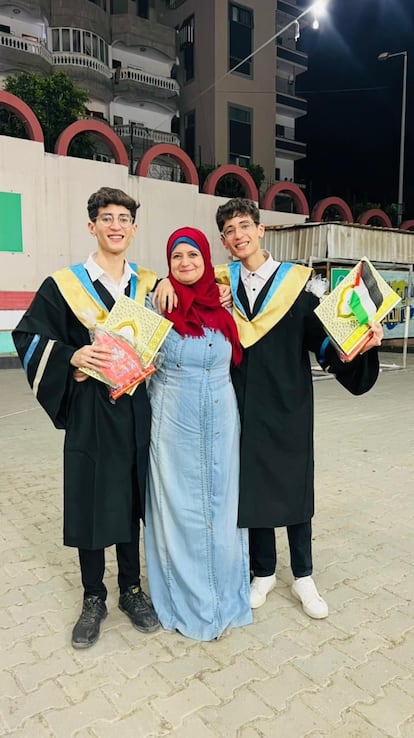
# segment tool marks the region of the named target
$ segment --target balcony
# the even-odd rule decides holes
[[[298,141],[292,140],[279,136],[277,136],[275,141],[276,155],[281,158],[295,161],[306,157],[306,144]]]
[[[284,115],[291,118],[301,117],[307,113],[307,100],[296,96],[295,87],[295,78],[287,79],[278,76],[276,79],[276,112],[277,116]]]
[[[277,45],[277,63],[281,68],[285,68],[290,72],[293,64],[295,68],[295,73],[301,73],[306,71],[308,67],[308,58],[307,54],[300,52],[295,49],[287,48],[281,45]]]
[[[57,66],[66,66],[75,67],[78,69],[90,70],[102,75],[107,79],[112,79],[112,70],[99,60],[91,56],[77,52],[53,52],[52,54],[53,64]]]
[[[5,71],[11,73],[23,71],[27,72],[44,73],[49,73],[53,62],[51,53],[44,44],[35,39],[27,38],[1,32],[0,35],[0,71]]]
[[[278,157],[293,160],[303,159],[306,155],[306,144],[295,139],[295,131],[294,127],[275,124],[275,134],[276,138],[275,142],[276,152]]]
[[[180,138],[174,134],[167,132],[149,128],[142,126],[126,124],[127,125],[116,125],[112,127],[115,133],[123,140],[124,144],[133,142],[134,146],[140,142],[143,149],[149,148],[153,145],[161,143],[166,143],[180,146]]]
[[[33,71],[37,72],[41,71],[42,67],[58,66],[74,67],[79,70],[90,70],[99,74],[108,79],[112,79],[112,70],[99,60],[89,55],[76,52],[52,52],[42,43],[37,41],[8,34],[0,33],[0,39],[1,57],[0,68],[7,65],[8,72],[11,64],[16,70]],[[29,54],[32,56],[25,61],[22,54]],[[36,58],[39,59],[39,63],[34,62]],[[9,49],[10,53],[6,54]]]
[[[149,73],[143,70],[131,67],[125,68],[117,68],[115,71],[114,80],[118,95],[122,97],[136,97],[137,90],[146,94],[150,91],[152,96],[165,100],[177,97],[180,92],[180,88],[176,80],[166,77]]]
[[[296,18],[302,11],[303,13],[303,8],[298,7],[295,3],[284,0],[277,0],[277,11],[284,13],[292,18]]]

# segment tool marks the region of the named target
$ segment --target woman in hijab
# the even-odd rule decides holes
[[[229,312],[221,307],[207,239],[199,229],[185,227],[173,232],[167,243],[169,277],[178,297],[178,307],[167,315],[174,325],[162,347],[162,365],[150,380],[149,391],[152,409],[152,422],[145,544],[148,578],[153,604],[163,627],[194,639],[206,641],[218,638],[227,628],[246,625],[252,622],[249,600],[249,570],[247,530],[237,528],[239,465],[239,421],[235,396],[229,372],[231,361],[237,365],[242,355],[236,327]]]

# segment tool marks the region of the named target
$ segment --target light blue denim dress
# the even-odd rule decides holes
[[[219,637],[225,629],[251,623],[248,545],[247,529],[237,529],[239,465],[239,420],[235,395],[229,374],[231,346],[221,333],[205,329],[205,336],[200,338],[183,338],[172,329],[162,347],[163,365],[150,379],[149,392],[152,409],[149,479],[146,507],[145,548],[150,593],[157,614],[163,627],[194,639],[207,641]]]

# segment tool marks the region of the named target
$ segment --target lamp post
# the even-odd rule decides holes
[[[407,81],[407,69],[408,55],[406,51],[392,53],[388,52],[383,52],[378,55],[378,61],[386,61],[391,58],[399,56],[403,56],[403,72],[402,95],[401,117],[400,148],[399,167],[397,215],[397,225],[400,226],[402,221],[404,206],[404,200],[403,196],[404,186],[404,163],[405,141],[406,109]]]

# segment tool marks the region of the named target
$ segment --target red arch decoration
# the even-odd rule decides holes
[[[400,230],[414,230],[414,219],[410,219],[403,222],[399,227]]]
[[[230,174],[236,178],[245,188],[245,196],[250,199],[256,202],[259,200],[258,191],[255,183],[249,172],[237,165],[228,164],[220,166],[209,174],[205,180],[202,192],[210,195],[214,195],[218,182],[225,176]]]
[[[188,155],[181,149],[177,146],[172,144],[162,143],[153,146],[144,153],[137,165],[135,173],[138,176],[147,177],[150,165],[158,156],[167,155],[176,160],[180,166],[185,177],[186,183],[198,186],[199,182],[198,174],[194,164]]]
[[[357,222],[362,225],[365,225],[369,223],[369,221],[375,218],[380,221],[380,227],[392,228],[392,223],[388,215],[382,210],[373,208],[366,211],[360,215]]]
[[[124,145],[121,140],[109,126],[103,122],[92,119],[84,119],[76,121],[68,126],[60,135],[55,146],[55,153],[63,156],[67,156],[69,146],[74,137],[80,133],[89,132],[96,134],[106,143],[113,153],[116,163],[127,166],[129,165],[128,155]]]
[[[311,215],[311,221],[316,222],[322,222],[324,213],[327,209],[332,206],[336,207],[345,222],[353,223],[353,214],[347,203],[341,198],[335,196],[331,196],[323,199],[316,204],[313,209]]]
[[[39,121],[37,117],[26,103],[16,96],[6,91],[0,90],[0,105],[13,112],[21,121],[24,125],[29,137],[29,139],[44,144],[44,135]]]
[[[275,183],[268,188],[263,197],[262,208],[266,210],[273,210],[273,203],[277,195],[281,192],[285,192],[289,194],[294,203],[297,213],[309,216],[309,206],[306,197],[298,185],[292,182],[284,181]]]

